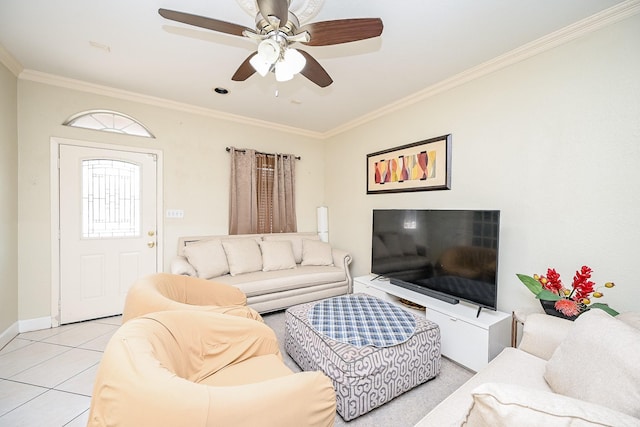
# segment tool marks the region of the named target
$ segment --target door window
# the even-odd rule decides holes
[[[82,237],[86,239],[99,238],[128,237],[139,237],[141,232],[140,197],[140,165],[124,161],[108,159],[91,159],[82,161]]]

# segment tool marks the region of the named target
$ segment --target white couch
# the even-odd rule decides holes
[[[640,426],[640,313],[625,313],[613,318],[601,310],[593,309],[581,315],[574,322],[542,314],[529,314],[525,320],[522,340],[518,348],[507,348],[484,368],[424,417],[415,427],[476,426],[617,426]]]
[[[349,268],[352,258],[346,251],[334,248],[319,239],[317,233],[290,233],[180,237],[178,245],[178,256],[171,262],[171,273],[189,275],[235,286],[247,295],[247,304],[261,313],[279,310],[298,304],[325,298],[352,293],[352,279]]]

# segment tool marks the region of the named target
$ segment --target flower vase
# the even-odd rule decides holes
[[[574,316],[568,316],[562,313],[555,308],[555,301],[539,300],[546,314],[549,315],[573,321],[579,316],[579,314]]]

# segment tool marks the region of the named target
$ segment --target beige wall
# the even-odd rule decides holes
[[[596,281],[614,280],[618,285],[605,299],[620,310],[639,309],[640,287],[636,279],[635,256],[640,245],[640,120],[640,57],[636,42],[640,37],[640,17],[636,16],[530,59],[415,104],[324,141],[152,105],[76,91],[23,79],[18,80],[17,149],[10,141],[6,152],[6,138],[15,140],[16,128],[0,120],[3,143],[0,158],[1,174],[9,173],[11,182],[18,174],[19,240],[18,262],[18,273],[7,271],[14,281],[19,278],[18,319],[25,320],[49,316],[51,303],[50,202],[50,136],[106,143],[150,147],[164,152],[164,209],[184,209],[184,220],[164,219],[164,268],[173,256],[178,235],[221,234],[227,231],[228,145],[302,155],[298,168],[298,230],[315,231],[315,208],[328,204],[331,243],[354,253],[353,272],[357,275],[369,272],[371,213],[373,208],[420,208],[501,209],[502,217],[499,275],[499,307],[505,311],[533,304],[531,296],[515,277],[515,273],[543,272],[549,265],[557,268],[567,282],[582,263],[594,267]],[[369,196],[365,195],[365,159],[367,153],[448,133],[453,133],[453,190]],[[158,138],[153,140],[62,127],[61,122],[73,113],[92,108],[114,109],[129,114],[146,124]],[[15,91],[15,80],[0,67],[0,87]],[[2,288],[0,308],[5,317],[4,296],[15,301],[15,287]],[[12,249],[17,239],[15,233],[0,241],[0,247]],[[0,193],[2,203],[15,197],[15,186]],[[0,110],[11,109],[13,104],[3,98]],[[19,171],[13,161],[20,157]]]
[[[51,305],[50,172],[50,140],[52,136],[120,145],[154,148],[163,152],[164,164],[164,209],[182,209],[185,213],[184,219],[164,219],[164,260],[165,270],[176,251],[178,237],[183,235],[214,234],[226,234],[228,219],[229,158],[225,146],[254,148],[271,152],[293,153],[303,158],[297,164],[297,198],[298,228],[302,231],[316,231],[316,209],[324,200],[324,183],[323,142],[315,139],[218,119],[212,117],[86,93],[22,79],[18,82],[19,94],[19,151],[21,160],[19,172],[20,239],[19,252],[19,319],[33,319],[50,316]],[[143,138],[65,127],[60,124],[73,113],[96,108],[116,110],[132,116],[146,125],[157,136],[154,140]]]
[[[0,335],[18,321],[18,274],[17,270],[18,214],[18,197],[17,193],[18,167],[17,106],[17,78],[4,66],[0,62],[0,278]],[[3,343],[0,339],[0,348]]]
[[[332,243],[350,249],[354,255],[353,272],[357,275],[369,273],[372,208],[458,209],[500,209],[502,213],[499,267],[499,309],[506,311],[535,304],[531,294],[516,278],[516,273],[544,273],[549,266],[556,268],[568,285],[576,269],[585,264],[593,268],[596,283],[612,280],[618,284],[603,301],[620,310],[640,309],[640,283],[638,279],[637,260],[640,243],[640,53],[640,15],[624,21],[459,87],[420,102],[331,139],[327,144],[326,187]],[[453,134],[452,190],[382,195],[365,195],[366,154],[448,133]]]

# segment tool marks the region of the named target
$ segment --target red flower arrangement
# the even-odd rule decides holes
[[[619,313],[612,309],[607,304],[599,303],[591,303],[591,298],[601,298],[604,293],[595,288],[595,283],[591,280],[592,269],[587,266],[582,266],[580,270],[576,271],[571,285],[571,289],[565,287],[562,282],[559,274],[552,268],[548,268],[546,276],[541,276],[536,273],[533,277],[520,274],[516,276],[535,294],[538,299],[545,301],[555,301],[554,308],[567,317],[574,317],[592,308],[598,308],[604,310],[613,316]],[[604,288],[612,288],[616,285],[612,282],[605,282]]]

